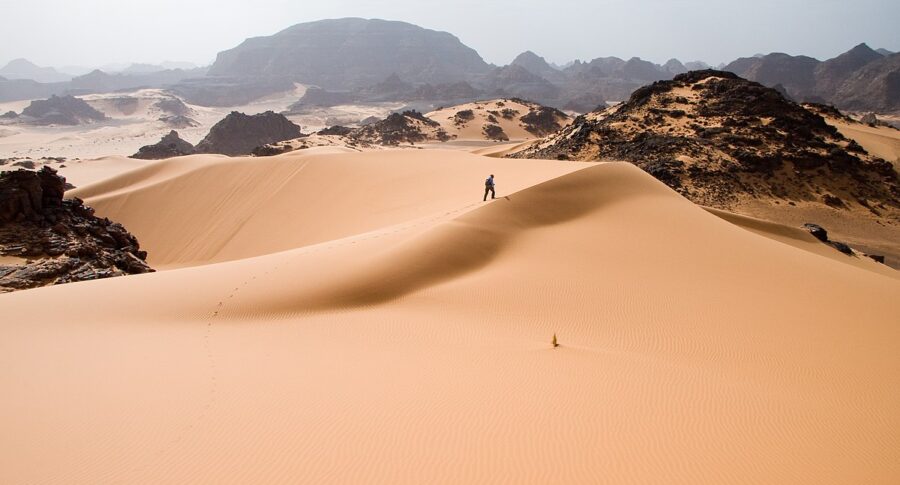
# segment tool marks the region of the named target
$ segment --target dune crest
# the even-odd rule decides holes
[[[14,364],[1,372],[4,460],[0,478],[4,483],[493,483],[892,483],[900,476],[900,430],[898,280],[863,266],[755,234],[697,207],[633,165],[497,160],[456,152],[286,155],[263,160],[190,157],[160,163],[81,190],[104,211],[158,220],[144,227],[148,251],[158,244],[174,267],[194,258],[199,265],[144,275],[1,295],[0,356]],[[180,197],[191,188],[202,213],[221,205],[232,208],[291,208],[259,219],[238,217],[180,235],[196,218]],[[495,172],[504,198],[485,204],[471,188],[486,169]],[[308,204],[345,187],[353,208]],[[247,195],[247,188],[286,187],[259,199]],[[328,233],[310,221],[350,221]],[[190,255],[179,256],[175,246],[193,241]],[[228,190],[219,192],[199,181],[211,179]],[[339,173],[356,175],[346,186]],[[323,180],[342,184],[321,189]]]

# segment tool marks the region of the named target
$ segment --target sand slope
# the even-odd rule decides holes
[[[0,482],[7,483],[755,483],[896,483],[900,478],[900,326],[900,283],[896,279],[750,232],[698,208],[630,164],[581,165],[554,173],[536,164],[518,184],[522,189],[492,203],[471,205],[470,183],[439,169],[440,183],[421,175],[422,167],[401,155],[376,161],[391,177],[355,187],[359,200],[420,202],[418,190],[430,190],[443,204],[440,211],[397,209],[364,234],[361,219],[378,216],[381,209],[318,214],[321,224],[344,216],[358,219],[335,233],[356,232],[328,241],[322,228],[311,244],[282,252],[146,275],[0,295],[0,340],[3,436],[0,440]],[[159,189],[156,200],[179,197],[180,180],[202,174],[230,186],[229,172],[255,173],[240,160],[208,158],[173,167],[163,164],[90,189],[98,202],[122,198],[123,216],[152,200],[141,193]],[[312,156],[306,165],[250,165],[284,182],[336,167],[370,177],[371,154]],[[499,161],[457,155],[459,170],[480,173]],[[197,234],[200,246],[245,235],[242,231]],[[425,186],[395,195],[398,177],[405,173]],[[246,254],[270,252],[274,248],[253,240]],[[175,220],[169,234],[176,239],[184,227]],[[554,332],[563,347],[548,346]],[[257,188],[273,182],[260,175]],[[199,256],[222,255],[203,248]]]
[[[826,118],[827,122],[837,128],[845,136],[856,141],[867,151],[871,154],[893,163],[896,170],[900,170],[900,130],[882,126],[873,127],[860,123],[850,123],[832,118]]]
[[[163,161],[71,192],[97,209],[98,214],[123,223],[150,252],[149,261],[156,266],[180,266],[245,258],[335,239],[421,218],[444,210],[473,207],[482,201],[484,179],[494,172],[500,193],[510,193],[550,178],[584,168],[585,164],[541,161],[490,160],[466,153],[432,150],[426,152],[390,151],[347,155],[348,150],[337,148],[316,148],[268,158],[228,158],[217,156],[187,156]]]

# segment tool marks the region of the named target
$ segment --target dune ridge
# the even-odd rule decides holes
[[[1,296],[0,356],[15,364],[0,374],[0,386],[11,391],[0,404],[5,430],[0,477],[2,482],[77,483],[149,482],[280,483],[891,483],[900,477],[900,408],[896,278],[748,231],[696,206],[628,163],[587,164],[552,170],[509,160],[531,178],[509,179],[508,199],[473,204],[469,178],[499,165],[492,159],[414,153],[388,158],[367,154],[275,158],[269,165],[226,159],[201,162],[268,173],[262,185],[297,179],[342,171],[366,176],[369,163],[393,175],[356,188],[374,202],[338,238],[319,237],[281,252],[264,245],[248,248],[244,257],[222,262],[203,261],[201,265],[118,279],[39,289]],[[162,183],[116,183],[84,189],[98,202],[106,192],[122,215],[139,212],[130,204],[179,203],[176,180],[209,170],[205,165]],[[430,192],[433,204],[419,211],[396,209],[386,224],[368,230],[360,221],[396,205],[396,177],[423,181],[403,198]],[[207,247],[233,233],[199,232]],[[332,213],[297,218],[328,221]],[[555,332],[562,347],[549,346]],[[222,180],[220,171],[203,176]]]

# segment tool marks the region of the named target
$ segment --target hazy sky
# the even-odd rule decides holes
[[[78,65],[95,66],[116,62],[189,61],[205,65],[213,60],[217,52],[230,48],[248,37],[272,34],[293,24],[327,18],[352,17],[379,18],[407,21],[428,28],[451,32],[493,64],[506,64],[523,50],[532,50],[554,62],[609,56],[637,56],[660,63],[674,56],[684,61],[700,59],[714,64],[743,56],[775,51],[810,55],[824,60],[862,42],[900,52],[900,0],[423,0],[23,0],[0,0],[0,25],[4,34],[0,47],[0,65],[21,56],[41,65]]]

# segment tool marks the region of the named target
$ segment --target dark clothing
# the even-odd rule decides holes
[[[494,199],[495,197],[494,180],[492,176],[485,180],[485,191],[483,201],[486,201],[488,193],[491,192],[491,198]]]

